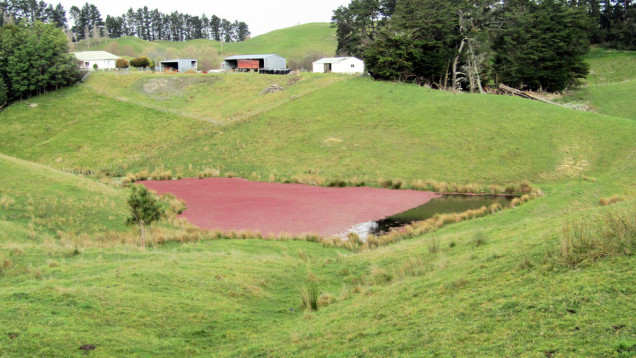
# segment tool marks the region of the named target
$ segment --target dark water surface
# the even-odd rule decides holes
[[[484,206],[488,206],[494,203],[498,203],[505,207],[512,199],[512,197],[489,195],[442,195],[442,197],[432,199],[425,204],[391,216],[381,220],[364,223],[355,226],[350,232],[355,232],[361,237],[365,237],[369,235],[380,235],[390,231],[390,229],[407,225],[415,221],[422,221],[432,217],[437,214],[461,212],[472,209],[478,209]]]

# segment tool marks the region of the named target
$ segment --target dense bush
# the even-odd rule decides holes
[[[586,75],[588,70],[583,58],[589,47],[590,16],[582,4],[561,0],[481,0],[472,2],[435,0],[358,0],[334,11],[333,22],[337,29],[338,51],[339,55],[356,55],[364,57],[367,70],[375,79],[406,81],[443,89],[479,91],[483,92],[486,85],[506,84],[515,87],[559,91]]]
[[[125,59],[121,58],[116,60],[116,68],[121,69],[125,69],[129,67],[129,62]]]
[[[130,66],[137,68],[145,68],[150,66],[150,61],[148,57],[143,56],[141,57],[137,57],[130,61]]]
[[[62,31],[52,25],[36,22],[32,24],[6,25],[0,29],[0,78],[4,82],[0,87],[0,103],[5,103],[14,99],[23,99],[55,89],[76,83],[79,79],[80,74],[75,57],[68,52],[67,38]]]

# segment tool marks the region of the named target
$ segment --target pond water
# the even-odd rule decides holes
[[[393,228],[404,226],[416,221],[422,221],[432,217],[437,214],[461,212],[472,209],[476,209],[496,203],[506,206],[512,199],[512,197],[490,195],[443,195],[440,197],[432,199],[425,204],[391,216],[378,221],[370,221],[356,225],[349,229],[346,233],[355,233],[363,239],[370,235],[380,235],[388,232]]]

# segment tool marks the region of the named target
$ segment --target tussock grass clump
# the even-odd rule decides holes
[[[296,183],[310,185],[320,186],[324,186],[327,180],[319,175],[311,173],[306,173],[304,174],[296,175],[291,178],[290,182],[292,183]]]
[[[0,254],[0,274],[1,274],[7,270],[12,266],[12,262],[6,257],[4,255]]]
[[[487,238],[485,234],[481,231],[477,231],[473,236],[472,242],[474,246],[478,247],[481,246],[485,245],[487,242]]]
[[[385,284],[390,282],[393,280],[393,276],[383,268],[376,266],[375,266],[371,268],[370,280],[374,283],[374,284],[379,285]]]
[[[334,296],[332,294],[328,293],[323,293],[319,296],[318,300],[317,305],[318,303],[318,307],[325,307],[332,303],[334,303],[336,300]]]
[[[429,253],[434,254],[438,253],[440,251],[439,244],[435,238],[433,238],[429,241],[428,248]]]
[[[1,196],[0,197],[0,207],[7,209],[14,204],[15,204],[15,200],[9,196],[3,195]]]
[[[525,256],[524,256],[521,261],[519,265],[519,269],[523,270],[526,269],[530,269],[534,267],[534,265],[533,261],[529,258]]]
[[[150,179],[151,180],[173,180],[173,174],[172,170],[165,170],[157,168],[151,174],[146,170],[139,171],[138,173],[127,173],[125,177],[122,180],[122,184],[127,185],[134,183],[137,181],[142,181]]]
[[[309,312],[318,310],[318,290],[316,284],[312,281],[306,280],[300,289],[301,298],[304,306]]]
[[[601,198],[599,201],[599,205],[602,206],[606,206],[610,205],[626,200],[626,198],[624,196],[620,195],[613,195],[613,196],[605,198]]]
[[[182,213],[187,208],[184,201],[175,197],[175,196],[169,193],[159,196],[160,201],[163,203],[166,208],[165,214],[166,218],[170,219],[174,219],[178,215]]]
[[[583,263],[609,256],[625,255],[632,256],[636,251],[636,209],[630,209],[606,211],[590,219],[564,220],[561,235],[561,257],[568,266],[577,266]]]
[[[399,279],[403,280],[409,277],[415,277],[420,276],[430,271],[430,265],[425,262],[419,257],[411,257],[395,270],[395,274]]]

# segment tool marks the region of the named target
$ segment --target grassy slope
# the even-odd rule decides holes
[[[323,53],[327,55],[334,55],[336,47],[335,29],[331,28],[329,23],[310,23],[283,29],[277,30],[237,43],[223,43],[223,55],[258,53],[275,53],[290,59],[299,59],[310,53]],[[127,37],[118,39],[110,39],[98,44],[89,44],[82,42],[76,45],[76,50],[108,50],[120,56],[130,56],[149,55],[154,58],[153,53],[163,58],[182,57],[196,57],[205,53],[204,49],[213,50],[219,54],[221,53],[221,43],[209,40],[195,40],[182,42],[160,41],[149,42],[136,38]]]
[[[636,133],[636,127],[630,121],[577,112],[509,97],[455,95],[401,84],[376,83],[368,79],[353,79],[337,84],[267,113],[260,120],[244,122],[228,128],[215,138],[203,137],[162,156],[163,163],[176,163],[178,159],[194,165],[209,166],[219,165],[247,176],[252,170],[265,176],[271,171],[291,175],[313,170],[329,177],[338,175],[441,180],[465,182],[501,182],[525,179],[538,182],[595,172],[626,154],[622,148]],[[202,157],[195,148],[210,147],[210,156]]]
[[[0,242],[15,241],[22,241],[29,233],[32,240],[43,235],[55,235],[58,230],[71,233],[88,233],[112,230],[123,230],[126,213],[124,193],[109,186],[46,167],[0,154],[0,172],[2,172],[2,184],[0,188],[0,200],[6,204],[0,206]]]
[[[634,121],[569,110],[514,98],[444,94],[410,86],[355,79],[337,83],[243,122],[212,129],[207,122],[114,100],[81,87],[39,97],[36,109],[17,103],[1,114],[0,151],[55,166],[80,165],[97,169],[107,167],[103,155],[116,165],[123,159],[130,170],[158,166],[177,167],[219,165],[241,172],[298,173],[314,168],[332,174],[477,181],[536,180],[547,195],[515,209],[449,226],[435,233],[370,252],[353,254],[302,242],[214,241],[180,245],[163,245],[144,252],[125,247],[105,249],[87,248],[74,257],[63,245],[33,246],[4,241],[0,246],[0,260],[12,263],[0,271],[1,326],[0,345],[5,355],[81,355],[80,344],[95,344],[97,356],[129,355],[152,356],[196,355],[207,356],[420,356],[425,355],[494,356],[583,356],[618,356],[623,346],[635,346],[634,257],[609,257],[571,270],[558,262],[559,236],[564,217],[583,217],[597,211],[598,198],[615,194],[635,194]],[[320,290],[336,301],[314,313],[303,313],[299,290],[305,278],[315,281]],[[486,245],[476,246],[472,241],[476,230],[485,233]],[[636,204],[633,199],[616,206],[628,209]],[[431,241],[436,240],[441,251],[431,254]],[[129,154],[135,150],[146,153],[142,160]],[[593,175],[598,181],[582,180],[580,174]],[[198,130],[206,136],[183,138]]]
[[[304,75],[299,82],[280,93],[260,95],[261,89],[272,81],[288,81],[275,76],[182,76],[104,74],[91,79],[87,85],[39,97],[36,109],[19,103],[6,110],[0,122],[8,130],[0,134],[0,152],[57,167],[86,167],[95,170],[114,170],[119,173],[164,167],[192,176],[206,167],[220,167],[248,177],[253,171],[263,179],[272,174],[288,178],[312,170],[327,176],[360,176],[493,183],[527,179],[538,183],[598,172],[615,161],[624,161],[628,171],[633,170],[633,154],[626,147],[636,130],[632,121],[564,109],[510,97],[455,95],[402,84],[378,83],[362,78],[350,78],[293,100],[298,93],[339,81],[342,77]],[[199,78],[207,81],[188,88],[177,86],[183,93],[167,101],[152,99],[158,94],[142,94],[138,89],[145,83],[159,79],[174,82]],[[249,119],[227,126],[218,126],[193,118],[206,117],[222,122],[244,117]],[[100,92],[126,97],[127,101],[116,101],[89,90],[101,85]],[[270,106],[275,108],[251,119],[247,116]]]
[[[587,61],[591,67],[590,74],[586,80],[586,86],[569,93],[559,100],[565,102],[580,102],[588,104],[591,110],[600,113],[632,119],[636,119],[636,108],[633,94],[636,89],[636,51],[624,51],[608,50],[600,48],[594,48],[587,56]]]

